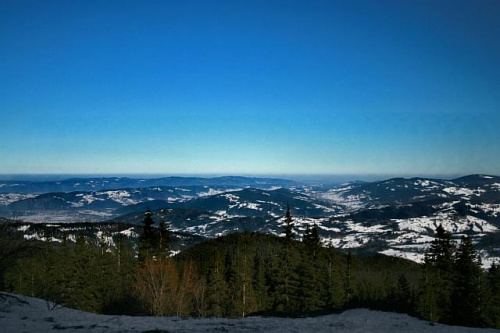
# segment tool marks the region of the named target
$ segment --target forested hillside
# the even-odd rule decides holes
[[[356,307],[403,312],[432,321],[458,325],[500,327],[500,270],[495,264],[486,272],[482,270],[474,247],[466,236],[458,246],[443,228],[438,228],[435,239],[426,254],[425,264],[421,265],[407,260],[381,255],[359,256],[320,246],[317,226],[307,228],[302,239],[297,241],[292,218],[288,210],[284,226],[285,237],[251,232],[231,234],[202,242],[171,257],[170,240],[171,233],[166,222],[155,228],[150,214],[145,215],[142,231],[137,245],[118,234],[111,248],[108,243],[80,235],[74,243],[64,239],[61,243],[28,241],[6,232],[7,228],[2,228],[1,243],[4,252],[10,250],[15,261],[2,257],[1,266],[2,289],[49,300],[55,303],[87,311],[109,314],[243,317],[256,314],[283,316],[308,316],[334,312]]]

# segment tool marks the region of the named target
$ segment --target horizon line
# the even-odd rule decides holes
[[[353,180],[362,180],[357,178],[371,178],[373,181],[378,179],[383,180],[393,178],[416,178],[420,177],[446,179],[454,179],[467,176],[474,175],[497,176],[493,174],[477,173],[451,173],[447,174],[435,173],[339,173],[313,173],[309,174],[305,173],[239,173],[210,173],[205,173],[0,173],[0,180],[22,180],[21,177],[36,178],[34,177],[49,178],[61,178],[60,180],[68,179],[60,177],[81,178],[88,178],[101,177],[105,178],[112,177],[133,177],[154,179],[155,178],[180,177],[214,178],[225,177],[274,178],[278,178],[285,179],[290,178],[316,180],[327,179],[332,180],[336,177],[339,181],[348,179]],[[17,179],[6,179],[3,177],[12,178]],[[55,180],[53,179],[47,179],[45,181]]]

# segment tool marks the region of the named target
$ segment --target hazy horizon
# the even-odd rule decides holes
[[[57,181],[75,178],[124,177],[139,179],[150,179],[168,177],[194,177],[205,178],[230,177],[244,177],[267,178],[287,179],[302,182],[315,183],[313,182],[330,183],[338,183],[354,181],[378,181],[393,178],[412,178],[416,177],[438,179],[453,179],[469,175],[467,174],[436,174],[432,175],[412,174],[205,174],[201,173],[197,174],[138,174],[134,173],[110,174],[66,174],[0,174],[0,180],[5,181]],[[490,176],[497,176],[492,174]]]

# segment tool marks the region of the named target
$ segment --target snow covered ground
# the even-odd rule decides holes
[[[412,332],[485,332],[500,332],[500,330],[458,327],[435,324],[413,318],[403,314],[390,313],[361,309],[349,310],[342,313],[311,318],[292,318],[254,317],[235,319],[213,318],[148,317],[112,316],[94,314],[61,307],[51,309],[53,305],[43,300],[12,294],[0,294],[0,331],[5,332],[116,332],[146,332],[150,331],[161,332],[317,332]]]

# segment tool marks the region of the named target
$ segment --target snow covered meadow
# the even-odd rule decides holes
[[[403,314],[375,311],[364,309],[349,310],[341,313],[315,317],[299,318],[251,317],[235,319],[217,318],[150,317],[140,317],[100,315],[57,306],[52,303],[39,299],[14,294],[2,293],[0,297],[0,326],[2,332],[157,332],[348,332],[352,333],[361,332],[452,332],[487,333],[500,332],[500,330],[449,326],[427,322]]]

